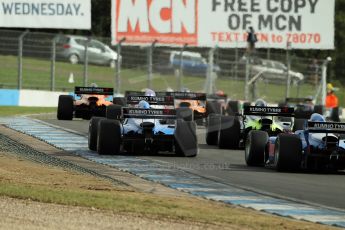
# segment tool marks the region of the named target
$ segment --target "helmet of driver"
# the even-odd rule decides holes
[[[145,92],[145,96],[156,96],[156,95],[155,91],[154,91],[150,89],[146,89]]]
[[[139,108],[145,109],[149,109],[150,107],[149,103],[147,101],[141,100],[138,105]]]
[[[267,105],[266,101],[265,101],[262,99],[257,99],[255,102],[255,106],[266,107]]]
[[[310,121],[315,122],[325,122],[325,118],[320,114],[316,113],[313,113],[310,118]]]

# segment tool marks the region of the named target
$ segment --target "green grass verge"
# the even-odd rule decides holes
[[[39,89],[50,90],[50,61],[30,58],[24,58],[23,69],[23,88],[34,89]],[[63,62],[56,62],[56,90],[69,91],[73,91],[74,86],[78,86],[83,85],[84,80],[83,75],[84,72],[83,65],[74,65]],[[122,69],[121,74],[121,91],[130,90],[140,90],[147,87],[147,73],[145,65],[134,69]],[[17,88],[17,58],[14,56],[0,56],[0,63],[3,65],[0,69],[0,87],[7,88]],[[108,67],[90,65],[88,68],[88,83],[94,82],[103,87],[114,87],[115,81],[115,70]],[[257,86],[257,96],[265,99],[271,102],[279,102],[284,100],[286,90],[284,85],[265,84],[261,82]],[[216,83],[217,89],[221,89],[233,99],[244,99],[244,82],[226,78],[217,78]],[[156,90],[164,90],[168,88],[177,89],[178,79],[173,75],[167,75],[153,74],[152,86]],[[290,97],[299,97],[314,96],[316,93],[316,87],[308,84],[303,84],[298,90],[296,86],[291,86]],[[188,88],[194,91],[202,91],[204,87],[205,79],[204,77],[185,76],[183,80],[183,85]],[[337,93],[341,105],[345,107],[345,92],[339,83],[336,82],[333,84],[341,89]],[[68,80],[71,73],[73,73],[75,82],[71,84]]]
[[[0,106],[0,116],[10,116],[19,115],[32,114],[47,113],[56,112],[57,107],[28,107],[10,106]]]
[[[327,227],[304,222],[300,222],[258,213],[253,211],[229,206],[228,205],[194,199],[161,197],[148,194],[129,192],[90,191],[54,189],[41,186],[14,184],[0,182],[0,195],[5,196],[22,199],[29,199],[34,201],[67,205],[90,207],[118,212],[133,213],[161,218],[177,219],[207,223],[219,224],[244,229],[294,229],[298,226],[299,229],[312,229],[316,227],[327,228]]]

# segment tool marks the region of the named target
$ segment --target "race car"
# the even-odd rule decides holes
[[[189,120],[192,112],[189,108],[169,109],[152,108],[153,105],[160,106],[166,106],[173,105],[174,102],[172,97],[146,96],[130,96],[126,99],[128,104],[139,102],[137,107],[122,107],[118,105],[114,105],[107,107],[107,118],[93,117],[90,122],[89,129],[89,150],[96,150],[101,155],[110,154],[119,154],[123,152],[132,153],[148,153],[152,154],[160,152],[175,152],[176,156],[195,157],[198,152],[198,147],[196,133],[196,126],[194,121]]]
[[[251,152],[247,152],[252,156],[245,156],[254,159],[250,165],[272,167],[279,171],[293,171],[301,169],[318,170],[329,170],[336,171],[345,169],[345,140],[343,134],[345,134],[345,123],[333,122],[326,122],[324,117],[322,115],[315,113],[307,123],[307,126],[305,130],[299,130],[294,133],[284,133],[280,134],[276,137],[269,137],[263,138],[264,134],[254,134],[261,137],[255,140],[255,146],[251,146]]]
[[[177,108],[189,108],[193,111],[191,119],[196,121],[198,123],[207,116],[206,111],[206,94],[204,93],[186,92],[167,92],[159,91],[161,92],[156,92],[154,93],[158,96],[165,97],[163,96],[169,97],[173,97],[174,99],[174,107]],[[138,91],[126,91],[125,95],[126,97],[131,96],[139,96],[144,94],[144,92]]]
[[[57,116],[58,120],[71,120],[75,117],[78,118],[89,119],[93,116],[105,116],[106,112],[106,107],[113,104],[113,88],[89,87],[75,87],[74,96],[68,95],[60,95],[58,101]]]
[[[323,110],[324,110],[322,105],[315,105],[312,98],[286,98],[284,103],[279,103],[279,106],[283,107],[284,106],[294,107],[295,109],[295,117],[298,119],[310,119],[310,116],[314,113],[316,113],[323,114]]]
[[[279,133],[286,132],[293,129],[293,119],[287,120],[283,118],[294,116],[294,109],[286,107],[268,107],[266,102],[258,99],[254,106],[244,105],[243,114],[234,115],[232,116],[212,114],[208,117],[208,125],[206,131],[206,143],[209,145],[218,145],[219,148],[223,148],[232,149],[247,146],[247,138],[251,130],[259,130],[265,133],[269,136],[275,136]]]

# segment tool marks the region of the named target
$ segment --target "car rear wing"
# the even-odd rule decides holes
[[[309,132],[316,133],[345,133],[345,123],[335,122],[316,122],[308,121],[308,125],[307,127]]]
[[[175,98],[173,99],[188,100],[195,100],[206,101],[206,94],[204,93],[185,92],[156,92],[156,95],[163,96],[171,96]]]
[[[243,114],[246,115],[265,116],[272,116],[289,117],[293,117],[294,115],[294,108],[284,107],[270,107],[252,106],[244,106],[244,109]]]
[[[145,94],[145,92],[141,91],[125,91],[125,98],[127,98],[129,96],[144,96]]]
[[[148,119],[176,119],[176,110],[174,109],[150,109],[132,108],[122,108],[123,117],[126,118]]]
[[[211,95],[207,95],[207,99],[212,100],[227,100],[227,95],[226,94],[224,95],[217,95],[213,94]]]
[[[77,95],[86,94],[105,95],[112,95],[113,97],[114,92],[113,88],[109,88],[95,87],[75,87],[75,92],[73,92]]]
[[[140,96],[129,96],[125,99],[127,99],[127,104],[130,105],[137,104],[141,101],[145,101],[149,103],[151,105],[169,105],[173,106],[174,104],[174,98],[171,96],[142,96],[138,95]]]
[[[314,100],[310,98],[286,98],[285,101],[287,103],[302,103],[311,102]]]

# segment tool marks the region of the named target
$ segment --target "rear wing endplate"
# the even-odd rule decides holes
[[[74,93],[78,95],[83,94],[87,94],[104,95],[113,95],[114,91],[113,88],[109,88],[95,87],[75,87],[75,91]]]
[[[252,106],[244,106],[244,109],[243,114],[246,115],[265,116],[276,116],[289,117],[293,117],[294,115],[294,108],[284,107],[270,107]]]
[[[345,123],[335,122],[316,122],[308,121],[308,130],[309,132],[318,133],[345,133]]]
[[[174,109],[150,109],[132,108],[122,108],[123,117],[125,118],[129,118],[148,119],[175,119],[176,117],[176,110]]]

